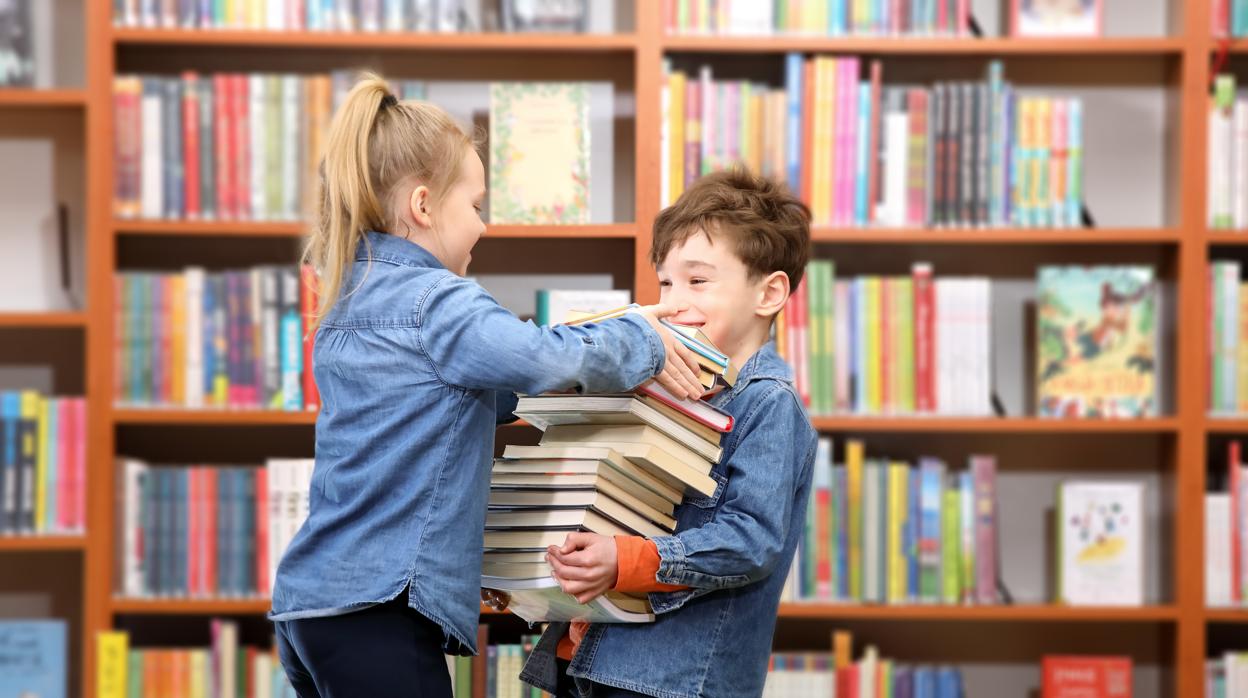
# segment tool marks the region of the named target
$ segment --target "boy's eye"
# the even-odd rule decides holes
[[[690,280],[690,285],[697,285],[708,282],[706,279],[699,278],[695,278]]]
[[[661,288],[662,287],[670,287],[672,284],[670,280],[660,280],[659,284]]]

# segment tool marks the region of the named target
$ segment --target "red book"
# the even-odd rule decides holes
[[[813,134],[816,90],[815,81],[815,59],[808,59],[803,68],[802,131],[802,141],[803,151],[799,155],[801,162],[801,198],[809,207],[813,202],[813,166],[814,162]]]
[[[56,462],[60,465],[55,498],[58,504],[55,524],[58,531],[64,532],[74,529],[72,504],[76,485],[77,470],[74,466],[72,445],[75,439],[80,438],[73,422],[72,398],[63,398],[55,401],[58,428],[56,448]]]
[[[944,34],[948,32],[949,26],[947,7],[946,2],[937,2],[937,14],[936,29],[939,34]]]
[[[882,277],[879,282],[880,294],[880,360],[879,364],[880,378],[880,411],[885,414],[893,414],[896,407],[893,399],[895,362],[893,345],[895,333],[893,313],[895,284],[893,277]]]
[[[202,553],[205,564],[203,589],[206,594],[216,596],[220,590],[217,581],[218,504],[218,469],[209,467],[204,470],[204,485],[203,489],[205,502],[203,527],[201,532],[202,536]]]
[[[935,361],[935,304],[933,274],[931,264],[915,264],[912,269],[914,296],[913,304],[915,317],[914,335],[915,339],[914,353],[916,374],[915,380],[916,396],[916,408],[921,413],[930,413],[935,411],[935,377],[936,373],[933,369]]]
[[[229,123],[229,87],[231,82],[225,74],[215,74],[213,78],[213,109],[214,115],[213,126],[214,130],[216,195],[215,209],[218,217],[227,220],[235,218],[235,212],[232,205],[231,170],[230,164],[233,153],[231,142],[232,130]]]
[[[199,123],[199,97],[198,78],[195,72],[188,71],[183,74],[183,117],[184,201],[186,215],[190,218],[200,218],[200,202]]]
[[[192,466],[187,469],[188,486],[187,501],[187,572],[188,583],[187,591],[192,599],[203,595],[199,585],[202,578],[202,550],[200,546],[201,540],[199,527],[200,519],[200,512],[203,505],[202,492],[202,466]]]
[[[1228,36],[1230,23],[1229,4],[1226,0],[1213,0],[1213,4],[1211,10],[1211,29],[1213,36],[1220,38]]]
[[[733,423],[733,417],[729,414],[712,406],[704,401],[698,400],[681,399],[674,396],[665,388],[654,381],[650,381],[637,387],[637,392],[654,399],[689,417],[699,423],[719,432],[724,433],[731,431]]]
[[[1129,698],[1132,694],[1132,662],[1129,656],[1060,656],[1048,655],[1042,659],[1042,698]]]
[[[874,222],[875,218],[876,203],[879,195],[879,179],[880,175],[878,157],[881,118],[880,109],[882,82],[882,63],[878,60],[873,60],[870,67],[870,118],[869,150],[867,154],[868,168],[868,187],[867,218],[868,222]]]
[[[234,189],[232,195],[234,202],[236,214],[240,219],[251,219],[250,160],[249,95],[248,91],[249,81],[246,74],[234,74],[233,79],[233,137],[235,141],[235,158],[232,164],[234,169],[233,178]]]
[[[270,595],[269,528],[269,502],[267,478],[267,468],[260,467],[255,470],[255,493],[256,567],[257,593],[266,598]]]
[[[796,293],[797,309],[793,319],[797,330],[797,340],[794,345],[795,353],[795,372],[798,390],[803,402],[808,408],[811,404],[809,366],[809,350],[808,345],[809,329],[807,279],[804,275],[798,286]]]
[[[1240,498],[1242,470],[1241,465],[1241,445],[1237,440],[1231,440],[1228,445],[1228,454],[1227,459],[1231,528],[1231,570],[1232,580],[1231,585],[1232,601],[1237,604],[1242,600],[1241,568],[1244,562],[1241,553],[1240,514],[1245,503]]]
[[[823,485],[815,490],[815,522],[816,544],[815,567],[816,592],[819,598],[828,598],[832,597],[831,552],[833,545],[831,530],[831,500],[832,494],[830,488]]]
[[[253,646],[246,648],[244,656],[245,660],[243,666],[239,667],[239,672],[244,678],[244,687],[243,695],[237,698],[256,698],[255,691],[256,683],[254,675],[255,660],[259,650]]]
[[[856,663],[837,671],[838,687],[836,694],[839,696],[847,696],[854,698],[861,696],[861,689],[859,671],[859,667]]]
[[[320,408],[319,394],[315,380],[313,360],[314,338],[313,323],[317,310],[317,277],[314,269],[309,265],[304,265],[301,269],[301,312],[304,319],[303,360],[303,395],[305,409],[314,411]]]
[[[75,530],[86,531],[86,487],[87,458],[86,454],[87,428],[86,398],[72,398],[71,409],[74,439],[70,446],[72,452],[73,486],[73,512],[71,524]]]
[[[890,5],[890,25],[887,29],[894,34],[899,34],[908,29],[914,29],[909,26],[910,8],[911,0],[891,0]]]
[[[958,35],[965,35],[969,33],[970,0],[958,0],[957,5],[957,24],[956,29]]]

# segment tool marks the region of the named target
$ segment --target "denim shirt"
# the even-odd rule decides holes
[[[407,588],[408,605],[444,628],[448,653],[475,652],[483,539],[498,403],[509,412],[513,392],[535,393],[572,387],[595,392],[627,390],[658,373],[665,358],[661,339],[643,318],[633,315],[586,326],[542,328],[515,318],[478,285],[445,269],[432,254],[410,241],[371,231],[361,242],[341,298],[321,323],[314,342],[314,372],[323,405],[316,424],[315,465],[310,488],[310,513],[280,561],[269,618],[279,621],[337,615],[392,600]]]
[[[687,498],[678,509],[676,534],[654,538],[661,559],[657,577],[659,582],[689,586],[688,590],[648,594],[657,618],[652,624],[591,624],[569,667],[571,676],[663,698],[760,696],[766,676],[780,596],[803,530],[817,438],[792,383],[789,369],[769,342],[742,366],[735,387],[709,400],[732,415],[736,426],[724,440],[724,454],[711,473],[719,484],[711,497]],[[553,694],[557,677],[556,646],[569,625],[555,622],[545,631],[520,678]]]

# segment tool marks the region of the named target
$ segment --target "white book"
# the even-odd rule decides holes
[[[190,408],[203,408],[204,387],[203,364],[204,339],[203,334],[203,300],[205,273],[203,267],[187,267],[183,273],[185,284],[185,356],[184,405]]]
[[[884,114],[885,148],[884,194],[883,214],[880,218],[880,223],[888,227],[900,227],[906,225],[907,207],[907,184],[909,121],[907,112],[895,111]]]
[[[268,492],[267,513],[270,534],[268,542],[269,574],[269,584],[270,594],[275,585],[277,568],[286,545],[284,523],[282,517],[282,506],[286,492],[285,474],[288,469],[281,461],[270,460],[266,463]]]
[[[145,587],[144,582],[145,574],[140,532],[142,521],[141,503],[144,479],[146,479],[148,466],[141,461],[133,459],[122,459],[119,464],[123,473],[123,500],[124,524],[121,561],[122,569],[122,594],[129,598],[139,598],[144,595]]]
[[[628,305],[632,300],[629,290],[586,290],[564,289],[542,289],[537,292],[537,314],[539,319],[544,319],[549,325],[565,323],[572,311],[586,312],[591,314],[603,312]]]
[[[1218,225],[1230,217],[1231,212],[1232,158],[1233,123],[1231,117],[1226,115],[1219,109],[1211,108],[1209,113],[1208,188],[1208,206],[1209,226],[1214,227],[1226,227]]]
[[[1248,229],[1248,99],[1241,98],[1235,101],[1233,116],[1234,147],[1232,156],[1233,160],[1233,178],[1231,184],[1232,200],[1231,204],[1233,209],[1232,224],[1235,229]]]
[[[979,383],[976,395],[979,401],[978,415],[987,416],[993,413],[991,401],[992,389],[992,367],[993,367],[991,330],[992,314],[991,291],[991,279],[984,277],[976,279],[975,286],[978,298],[977,311],[979,350],[976,362],[979,369]]]
[[[512,579],[499,577],[481,576],[481,587],[506,591],[511,595],[507,610],[530,623],[539,622],[581,620],[596,623],[642,623],[653,622],[655,617],[647,601],[637,598],[627,598],[616,592],[608,592],[585,604],[578,603],[575,598],[563,592],[555,579],[548,577],[532,579]]]
[[[303,91],[303,80],[297,75],[291,74],[283,77],[281,130],[283,138],[282,149],[282,206],[281,215],[283,219],[292,220],[298,219],[300,213],[301,151],[300,108]]]
[[[265,202],[266,160],[265,128],[267,113],[267,88],[268,80],[264,74],[256,73],[249,76],[248,94],[249,100],[248,116],[250,165],[249,170],[251,219],[260,221],[267,219]]]
[[[1143,604],[1143,559],[1144,539],[1143,483],[1126,481],[1066,481],[1059,486],[1057,520],[1060,526],[1058,536],[1059,602],[1074,605],[1115,606],[1139,606]]]
[[[878,652],[874,646],[867,646],[864,652],[864,657],[859,661],[860,675],[869,677],[873,677],[877,675],[878,665]],[[860,681],[859,698],[877,698],[876,693],[876,681]]]
[[[149,219],[158,219],[162,217],[163,209],[163,161],[161,80],[154,79],[144,79],[141,101],[142,145],[141,184],[141,217]]]
[[[883,592],[886,580],[881,579],[881,556],[886,554],[882,531],[879,524],[881,495],[880,491],[880,471],[887,467],[878,462],[869,462],[864,465],[862,488],[862,528],[863,532],[862,555],[863,576],[862,585],[864,602],[883,603],[886,597]]]
[[[269,30],[278,31],[286,29],[285,22],[285,7],[286,3],[282,0],[266,0],[267,16],[265,22],[265,28]],[[252,0],[253,3],[258,0]]]
[[[252,681],[252,697],[257,698],[273,698],[272,691],[272,682],[271,678],[273,673],[272,656],[264,652],[256,652],[251,673]],[[269,0],[271,5],[278,4],[275,0]]]
[[[1222,394],[1226,403],[1222,408],[1228,413],[1237,413],[1237,373],[1239,334],[1240,330],[1239,317],[1239,289],[1241,268],[1239,262],[1224,262],[1221,267],[1222,278],[1214,282],[1221,284],[1222,292],[1224,321],[1219,353],[1217,359],[1222,362]]]
[[[1218,492],[1205,494],[1205,539],[1204,543],[1205,575],[1205,605],[1209,607],[1226,607],[1232,605],[1231,530],[1230,494]]]

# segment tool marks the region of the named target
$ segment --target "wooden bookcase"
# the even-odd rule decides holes
[[[538,80],[557,62],[597,62],[636,99],[632,131],[634,211],[618,213],[634,222],[533,229],[522,226],[490,226],[487,236],[510,251],[566,241],[575,255],[616,254],[632,243],[631,280],[635,295],[642,303],[657,300],[658,285],[646,260],[651,222],[659,211],[660,88],[664,55],[774,59],[786,51],[932,59],[1108,60],[1165,66],[1164,86],[1173,93],[1178,128],[1166,135],[1170,218],[1163,227],[1083,230],[868,230],[816,228],[818,251],[918,248],[968,256],[988,275],[1017,250],[1078,257],[1090,244],[1110,255],[1146,247],[1165,259],[1176,292],[1173,410],[1161,418],[1122,422],[944,418],[920,419],[821,417],[814,424],[828,434],[976,440],[1004,444],[1013,439],[1052,440],[1148,437],[1157,441],[1166,477],[1165,602],[1139,608],[1109,609],[1030,605],[987,607],[854,607],[812,604],[782,604],[777,640],[824,650],[832,627],[870,628],[887,638],[905,628],[945,641],[959,635],[981,635],[980,644],[1033,633],[1070,640],[1072,646],[1101,626],[1151,629],[1164,639],[1162,696],[1201,696],[1208,629],[1248,623],[1248,610],[1210,610],[1203,605],[1203,499],[1210,437],[1248,434],[1248,419],[1220,420],[1205,416],[1205,266],[1217,248],[1248,244],[1248,234],[1208,230],[1205,221],[1206,104],[1212,57],[1220,45],[1208,33],[1211,0],[1171,1],[1173,31],[1166,37],[1075,40],[667,37],[662,30],[658,0],[636,0],[635,31],[605,36],[345,34],[114,29],[110,3],[86,0],[86,89],[0,90],[0,109],[82,110],[86,127],[87,305],[83,312],[32,314],[0,313],[0,328],[80,328],[85,336],[85,371],[90,423],[88,529],[86,537],[0,539],[0,561],[60,554],[81,557],[80,618],[71,623],[73,685],[93,696],[96,632],[114,627],[119,617],[160,617],[261,616],[269,606],[264,600],[122,600],[114,596],[115,497],[114,456],[126,440],[179,441],[188,430],[195,434],[188,449],[208,439],[250,441],[247,456],[261,450],[273,429],[281,432],[280,444],[301,443],[309,456],[315,415],[302,413],[175,411],[115,408],[113,404],[113,278],[132,244],[178,245],[200,239],[221,245],[284,239],[293,251],[302,227],[289,223],[122,221],[112,218],[113,76],[159,64],[167,74],[187,69],[298,70],[302,60],[320,66],[438,59],[465,64],[457,71],[492,78],[502,62],[531,61]],[[1248,54],[1248,41],[1231,43],[1233,57]],[[940,647],[928,647],[924,660],[943,661]]]

